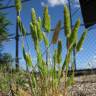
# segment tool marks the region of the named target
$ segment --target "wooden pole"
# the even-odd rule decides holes
[[[16,18],[16,70],[20,69],[19,68],[19,36],[18,23]],[[20,15],[18,11],[17,14],[18,17]]]

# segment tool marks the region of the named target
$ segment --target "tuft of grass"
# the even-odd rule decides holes
[[[84,32],[80,40],[77,40],[77,35],[79,28],[80,24],[80,20],[78,19],[72,31],[70,24],[70,14],[67,6],[65,4],[64,6],[64,23],[65,29],[64,29],[66,41],[66,49],[67,47],[66,57],[64,58],[62,58],[62,41],[58,39],[59,37],[61,22],[59,21],[57,25],[51,42],[50,41],[47,35],[48,34],[49,34],[51,27],[50,17],[48,11],[48,7],[46,6],[44,7],[43,18],[42,20],[39,16],[39,21],[38,18],[37,19],[36,14],[35,9],[32,9],[31,17],[32,17],[30,24],[30,26],[31,36],[34,43],[34,49],[36,53],[37,63],[36,61],[35,68],[32,59],[32,55],[31,57],[30,52],[27,52],[25,47],[24,44],[26,32],[25,33],[25,28],[23,24],[23,22],[20,16],[17,17],[19,29],[20,29],[22,36],[23,34],[22,45],[22,50],[24,59],[26,63],[27,70],[25,71],[21,71],[15,72],[10,73],[10,77],[8,81],[12,81],[10,84],[11,88],[8,89],[13,90],[15,95],[18,96],[67,96],[67,91],[68,87],[72,85],[74,80],[74,65],[71,61],[72,52],[74,48],[73,46],[75,46],[76,49],[77,47],[77,51],[78,53],[83,44],[84,40],[86,36],[86,33]],[[46,50],[46,59],[43,58],[43,53],[41,50],[41,45],[40,41],[44,42]],[[50,43],[52,46],[53,44],[59,46],[54,50],[53,55],[50,51],[49,53],[49,47]],[[71,74],[69,78],[68,75],[69,64],[72,63],[72,76]],[[20,12],[21,8],[20,2],[17,0],[19,2],[16,2],[16,10]],[[60,89],[61,86],[60,86],[62,78],[64,80],[63,93]],[[2,83],[0,85],[0,90],[6,88],[6,85],[1,85]],[[49,62],[50,56],[51,54],[51,57],[52,63]],[[30,72],[29,70],[31,67],[32,71]],[[5,80],[7,80],[7,75],[6,78]],[[55,33],[56,35],[56,36],[54,35]],[[62,63],[63,60],[63,65]],[[5,82],[4,79],[3,81]]]

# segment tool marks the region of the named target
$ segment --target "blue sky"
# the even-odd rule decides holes
[[[64,4],[67,3],[67,0],[31,0],[25,4],[22,5],[21,17],[25,27],[26,27],[27,32],[30,32],[29,24],[31,19],[31,10],[33,7],[36,11],[37,15],[38,16],[42,17],[43,11],[43,6],[47,4],[49,7],[49,13],[51,17],[51,28],[54,28],[56,24],[59,21],[57,20],[61,20],[62,22],[62,27],[63,25],[63,19],[64,15],[63,17]],[[77,65],[78,69],[82,68],[86,68],[89,67],[88,63],[91,62],[91,64],[90,66],[96,67],[95,63],[96,55],[95,57],[96,53],[96,41],[95,37],[96,35],[95,30],[96,32],[95,28],[94,30],[89,31],[86,39],[82,49],[80,53],[78,54],[77,55]],[[16,12],[15,8],[10,8],[12,9],[3,10],[3,11],[8,13],[7,17],[11,22],[14,25],[10,25],[8,28],[9,30],[9,34],[14,34],[15,37],[16,16]],[[12,41],[6,42],[4,44],[4,50],[2,51],[12,54],[13,58],[15,58],[15,40],[10,40]],[[32,56],[33,60],[34,60],[36,55],[34,49],[33,43],[31,37],[32,36],[28,36],[27,38],[26,36],[28,44],[30,48],[29,50]],[[60,38],[63,42],[63,53],[62,57],[65,57],[66,52],[65,47],[65,39],[63,29],[60,33],[59,39]],[[83,23],[82,14],[81,16],[81,12],[80,10],[73,16],[72,17],[72,24],[74,25],[76,20],[79,18],[81,19],[81,23]],[[71,10],[72,14],[80,7],[78,1],[79,0],[74,0],[76,1],[72,2],[71,6]],[[21,39],[20,37],[19,46],[19,57],[23,58],[22,57],[22,52],[21,43]],[[84,29],[84,25],[82,28],[81,26],[78,34],[78,37],[79,39]],[[49,36],[48,36],[50,41],[53,33],[54,32],[50,32]],[[21,65],[24,66],[24,60],[22,60],[24,59],[20,60]],[[11,2],[10,1],[9,5],[14,4],[14,0],[10,0]],[[41,46],[42,44],[42,49],[40,50],[44,50],[44,45],[42,42]],[[4,4],[6,5],[8,0],[5,0]],[[27,50],[28,52],[28,49],[27,44],[25,44]],[[53,46],[49,49],[53,49],[54,48]],[[53,52],[53,50],[49,50],[52,52]],[[73,0],[69,0],[71,1]]]

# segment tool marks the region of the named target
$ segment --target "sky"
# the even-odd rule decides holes
[[[37,17],[41,16],[40,17],[42,18],[43,11],[43,7],[46,5],[48,5],[49,9],[49,13],[51,17],[51,26],[52,30],[54,28],[59,19],[60,20],[62,21],[62,27],[63,25],[64,18],[63,14],[64,8],[64,4],[68,4],[68,1],[66,0],[30,0],[30,1],[25,4],[25,2],[22,6],[21,17],[25,27],[28,33],[30,32],[30,29],[29,24],[31,20],[31,9],[34,8],[37,14]],[[96,67],[95,62],[96,64],[96,37],[95,39],[96,34],[96,30],[94,29],[93,29],[88,32],[88,33],[83,46],[81,52],[80,51],[78,55],[77,53],[77,58],[76,63],[77,61],[77,67],[78,69]],[[80,7],[78,0],[70,0],[71,2],[71,14],[74,14],[74,15],[72,15],[72,24],[74,25],[77,19],[80,18],[81,22],[81,24],[83,24],[83,20],[81,12]],[[14,34],[15,37],[16,25],[16,12],[15,8],[10,8],[12,9],[3,10],[1,11],[7,12],[7,16],[6,16],[10,21],[13,24],[8,27],[9,34]],[[35,53],[33,44],[31,36],[27,36],[26,39],[25,43],[26,51],[29,51],[31,55],[34,62],[35,62],[36,58],[36,53]],[[7,52],[10,53],[15,59],[15,40],[11,40],[9,41],[4,43],[4,48],[3,52]],[[64,30],[61,30],[59,37],[63,42],[63,51],[62,58],[64,59],[66,52],[65,45],[65,41]],[[22,51],[21,44],[22,38],[20,38],[19,45],[19,57],[22,58],[20,61],[21,66],[25,67],[24,66],[24,60],[22,55]],[[78,39],[79,39],[84,29],[84,26],[81,26],[78,33]],[[14,4],[14,0],[10,0],[10,2],[7,1],[9,0],[5,0],[4,3],[5,5],[9,4],[8,5]],[[51,33],[48,35],[49,40],[51,40],[51,39],[53,32],[49,32]],[[40,45],[42,46],[41,50],[44,51],[45,48],[43,43]],[[54,47],[56,48],[56,46],[55,46],[51,46],[50,51],[53,52]],[[76,12],[75,15],[74,13],[75,12]],[[77,12],[75,11],[78,10]],[[95,27],[96,27],[96,26],[92,26]],[[29,45],[29,49],[28,47]]]

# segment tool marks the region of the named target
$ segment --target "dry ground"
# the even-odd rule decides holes
[[[85,76],[75,77],[75,83],[71,88],[70,86],[69,91],[71,95],[72,96],[96,96],[96,75],[89,75]]]

